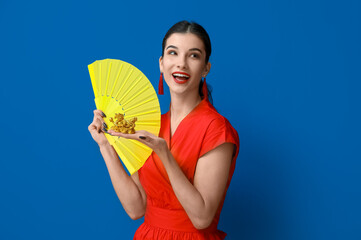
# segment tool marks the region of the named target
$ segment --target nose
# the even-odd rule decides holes
[[[180,69],[187,69],[188,66],[187,65],[186,57],[184,56],[179,56],[177,63],[177,67]]]

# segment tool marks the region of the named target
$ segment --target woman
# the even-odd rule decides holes
[[[162,116],[159,138],[145,131],[138,131],[134,134],[122,134],[109,130],[109,134],[126,138],[138,140],[154,150],[144,165],[139,171],[131,176],[127,175],[113,147],[109,144],[104,135],[103,114],[100,110],[95,110],[93,122],[89,126],[90,133],[99,146],[109,172],[113,186],[127,214],[133,219],[144,217],[144,221],[135,234],[134,239],[223,239],[227,235],[223,232],[216,229],[225,196],[234,170],[239,147],[238,135],[227,120],[218,113],[208,99],[208,92],[205,78],[212,65],[208,62],[211,52],[211,44],[207,33],[199,24],[182,21],[170,28],[163,40],[163,53],[159,60],[160,71],[169,87],[171,99],[170,111]]]

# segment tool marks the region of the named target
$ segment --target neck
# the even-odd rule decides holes
[[[199,92],[197,92],[193,94],[189,94],[186,96],[179,95],[173,94],[171,92],[171,115],[172,119],[177,121],[182,119],[189,113],[201,102],[201,98],[198,93]]]

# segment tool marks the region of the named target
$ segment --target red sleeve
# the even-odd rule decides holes
[[[214,149],[222,144],[227,142],[232,143],[236,146],[234,157],[235,158],[237,157],[239,149],[239,139],[238,135],[236,131],[231,125],[228,121],[228,120],[222,117],[223,118],[217,118],[211,121],[211,122],[208,127],[204,137],[200,153],[200,156],[202,156],[206,153]]]

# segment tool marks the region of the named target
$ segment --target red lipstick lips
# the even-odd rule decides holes
[[[175,82],[179,84],[183,84],[187,82],[190,77],[190,75],[184,72],[174,72],[172,75]]]

